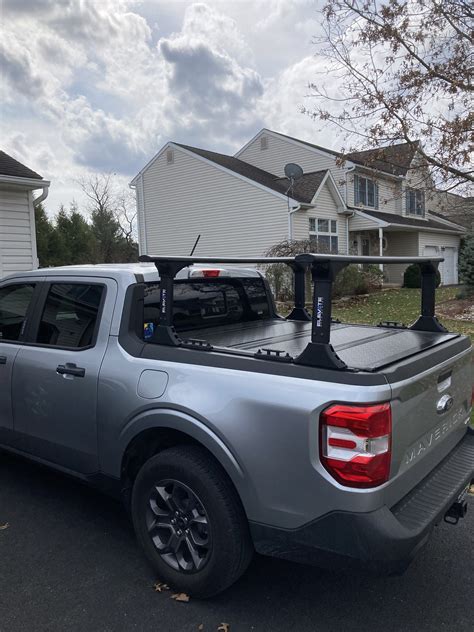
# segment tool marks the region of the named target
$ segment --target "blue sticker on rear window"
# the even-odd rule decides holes
[[[146,340],[150,339],[153,335],[155,326],[153,322],[147,322],[149,323],[144,323],[144,339]]]

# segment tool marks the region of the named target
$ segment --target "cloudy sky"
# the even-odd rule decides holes
[[[2,68],[0,127],[1,148],[52,181],[47,207],[50,213],[56,212],[60,202],[67,204],[74,198],[82,202],[77,180],[89,173],[113,172],[124,186],[166,141],[170,139],[227,153],[233,153],[263,126],[333,147],[339,145],[333,130],[320,130],[317,124],[300,112],[301,105],[310,105],[307,85],[320,71],[312,38],[319,33],[321,0],[208,0],[201,2],[170,0],[1,0],[0,64]]]

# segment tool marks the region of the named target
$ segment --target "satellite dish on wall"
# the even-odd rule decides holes
[[[287,178],[291,180],[296,180],[302,177],[304,173],[302,167],[295,163],[287,163],[284,168],[284,172]]]

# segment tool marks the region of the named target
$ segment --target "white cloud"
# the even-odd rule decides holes
[[[192,126],[197,126],[200,136],[206,134],[212,141],[230,144],[247,131],[254,118],[255,106],[263,91],[262,81],[258,73],[246,63],[246,45],[237,29],[234,21],[216,12],[206,5],[196,4],[189,7],[185,13],[182,31],[160,40],[158,49],[164,65],[167,97],[164,106],[163,115],[173,131],[180,127],[188,130],[192,137],[197,136]]]
[[[329,83],[330,79],[326,76],[324,67],[321,62],[313,56],[308,56],[285,69],[275,78],[268,80],[265,87],[265,93],[260,105],[261,109],[260,114],[261,118],[266,121],[266,126],[289,135],[297,136],[328,148],[341,149],[342,135],[335,132],[334,128],[330,129],[322,123],[301,112],[304,108],[311,111],[313,105],[309,83],[313,81]]]
[[[0,129],[4,148],[52,181],[49,207],[56,209],[60,199],[66,203],[73,197],[80,198],[75,182],[84,172],[111,171],[122,175],[124,180],[133,176],[164,142],[170,139],[229,152],[233,152],[264,125],[297,135],[314,138],[315,124],[298,112],[314,68],[310,39],[314,28],[314,2],[306,0],[231,3],[211,0],[207,4],[190,2],[170,3],[127,0],[3,0],[4,22],[0,46],[0,58],[4,72]]]

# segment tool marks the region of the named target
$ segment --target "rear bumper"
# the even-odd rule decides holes
[[[474,432],[468,431],[464,438],[440,464],[415,488],[393,508],[383,507],[371,513],[332,512],[296,530],[284,530],[253,523],[251,530],[257,552],[298,562],[332,568],[350,569],[356,567],[383,573],[399,573],[404,571],[419,550],[426,542],[433,528],[443,517],[474,477]]]

